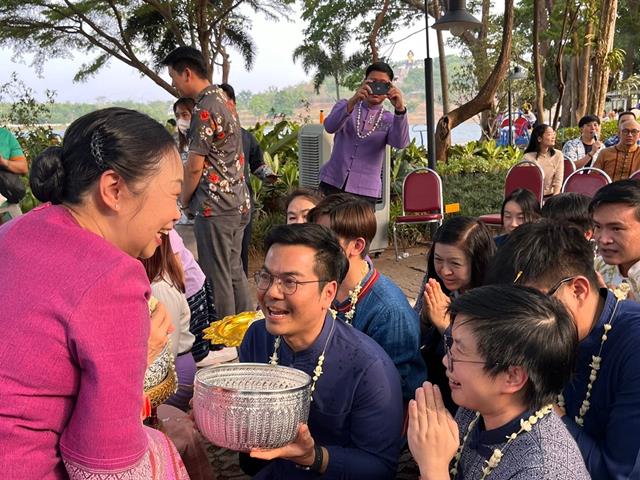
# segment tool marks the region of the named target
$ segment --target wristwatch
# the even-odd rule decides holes
[[[310,465],[302,465],[296,464],[296,467],[302,470],[309,471],[313,471],[320,472],[323,462],[323,451],[321,446],[316,443],[314,446],[314,450],[315,454],[313,463]]]

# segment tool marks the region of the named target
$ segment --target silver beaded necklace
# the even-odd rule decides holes
[[[384,113],[384,109],[382,107],[380,110],[373,126],[369,131],[363,134],[364,127],[361,127],[362,107],[362,102],[363,101],[359,102],[356,117],[356,134],[359,139],[364,139],[371,135],[378,127]]]

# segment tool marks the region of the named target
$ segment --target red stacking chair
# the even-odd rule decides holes
[[[533,193],[542,205],[544,189],[544,173],[541,167],[537,163],[527,160],[523,160],[512,167],[508,172],[505,180],[504,195],[505,198],[515,190],[519,188],[527,189]],[[480,220],[489,225],[502,225],[501,213],[490,214],[480,215]]]
[[[636,180],[640,180],[640,170],[638,170],[631,174],[629,178],[632,179]]]
[[[404,179],[403,184],[402,197],[403,211],[401,216],[398,216],[393,224],[393,239],[396,261],[398,258],[397,231],[397,224],[410,224],[429,223],[436,222],[441,225],[444,215],[444,207],[442,189],[442,180],[435,170],[427,168],[413,170]]]
[[[576,167],[575,163],[571,160],[564,159],[564,168],[563,185],[566,180],[572,173],[576,171]]]
[[[599,169],[591,167],[586,167],[577,170],[570,175],[565,181],[562,188],[562,192],[569,192],[578,193],[593,197],[600,188],[612,182],[607,173]]]

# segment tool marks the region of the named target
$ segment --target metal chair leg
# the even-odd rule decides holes
[[[396,232],[397,230],[397,226],[395,222],[394,222],[392,227],[393,235],[393,240],[395,256],[395,261],[397,262],[399,261],[398,256],[397,236]]]

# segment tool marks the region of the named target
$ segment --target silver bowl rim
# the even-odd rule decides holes
[[[247,395],[258,395],[262,396],[277,395],[284,393],[293,393],[310,388],[312,378],[305,372],[296,368],[279,365],[272,365],[267,363],[247,362],[237,362],[210,366],[200,369],[196,372],[194,385],[207,389]],[[291,388],[286,388],[263,391],[236,389],[218,386],[212,386],[202,381],[201,377],[213,370],[232,370],[241,367],[257,367],[263,370],[270,368],[276,369],[293,371],[305,379],[305,384]]]

